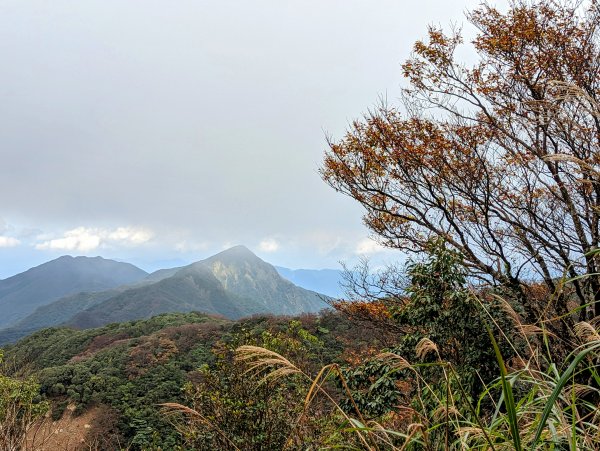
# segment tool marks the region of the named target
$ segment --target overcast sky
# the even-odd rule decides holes
[[[329,189],[317,172],[326,146],[325,136],[341,137],[349,122],[385,96],[392,102],[398,97],[403,82],[399,65],[408,57],[415,40],[424,37],[428,24],[464,23],[464,12],[478,1],[272,0],[209,1],[191,0],[3,0],[0,7],[0,279],[61,255],[98,255],[130,261],[148,270],[192,262],[234,244],[244,244],[268,261],[293,268],[337,267],[340,260],[351,262],[361,253],[379,260],[401,258],[397,253],[382,252],[368,238],[359,204]]]

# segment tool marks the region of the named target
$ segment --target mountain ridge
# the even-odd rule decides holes
[[[79,313],[65,324],[75,327],[97,327],[112,322],[119,322],[124,320],[143,319],[160,313],[197,311],[223,316],[230,319],[238,319],[242,317],[260,313],[287,314],[291,315],[306,312],[315,312],[327,306],[320,294],[299,287],[281,277],[274,267],[261,259],[244,246],[235,246],[205,259],[180,268],[172,274],[168,271],[162,273],[166,277],[154,283],[129,289],[109,299]]]
[[[0,329],[0,344],[14,341],[39,329],[63,324],[78,328],[98,327],[109,323],[146,318],[161,313],[198,311],[232,319],[262,313],[291,315],[307,312],[314,312],[327,307],[326,296],[297,286],[281,276],[275,267],[261,259],[244,246],[237,246],[183,267],[158,270],[133,283],[98,292],[82,292],[68,295],[38,308],[8,328]]]
[[[149,274],[129,263],[118,262],[100,257],[69,256],[65,255],[0,281],[0,327],[6,327],[19,321],[34,311],[38,307],[49,304],[63,297],[83,291],[100,291],[140,280]]]
[[[344,271],[335,269],[292,269],[280,266],[275,266],[275,268],[281,276],[295,284],[310,290],[322,293],[333,298],[340,298],[344,297],[344,289],[341,287],[344,280]]]

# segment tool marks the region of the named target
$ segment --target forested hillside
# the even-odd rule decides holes
[[[230,415],[229,422],[241,421],[238,439],[251,440],[255,445],[281,443],[289,427],[286,423],[301,411],[301,392],[289,394],[289,388],[269,384],[264,387],[254,384],[244,387],[245,371],[232,361],[234,349],[241,344],[269,346],[282,352],[292,352],[306,370],[315,371],[326,362],[343,361],[354,353],[383,343],[369,333],[357,338],[352,325],[338,314],[328,313],[321,316],[307,315],[298,318],[280,317],[258,317],[234,322],[197,313],[160,315],[147,320],[115,324],[99,328],[79,331],[65,328],[46,329],[36,333],[8,349],[5,355],[5,365],[17,375],[34,375],[39,380],[42,396],[52,402],[51,413],[53,420],[59,421],[68,405],[74,406],[76,416],[93,407],[103,406],[102,415],[92,426],[88,440],[104,449],[115,449],[118,445],[138,449],[175,449],[189,438],[175,428],[174,419],[161,413],[160,403],[177,402],[181,403],[194,402],[195,396],[208,396],[203,402],[215,403],[213,416]],[[269,417],[258,420],[253,417],[265,408],[273,409]],[[209,444],[212,440],[210,433],[205,438],[197,437],[198,443]],[[268,438],[260,434],[277,427],[283,429],[269,432],[277,436]],[[199,389],[196,384],[205,384],[205,390]],[[272,421],[282,422],[282,426],[276,426]],[[250,403],[260,401],[255,407]]]
[[[92,420],[80,444],[59,446],[76,449],[175,450],[492,450],[600,450],[600,4],[596,1],[514,0],[503,9],[484,2],[466,14],[474,36],[468,40],[460,27],[431,26],[401,67],[405,82],[399,102],[381,103],[350,123],[342,138],[329,137],[320,173],[327,185],[361,205],[364,223],[381,247],[398,252],[399,262],[371,268],[365,259],[345,273],[348,299],[327,299],[332,309],[301,315],[300,311],[318,309],[317,294],[299,289],[246,249],[237,247],[169,274],[159,281],[122,292],[77,314],[69,325],[96,328],[84,330],[62,327],[41,330],[4,350],[0,378],[0,448],[25,449],[34,439],[31,430],[58,430],[81,414]],[[175,309],[204,309],[207,313],[160,313]],[[277,240],[262,240],[262,249],[277,251]],[[274,305],[287,316],[264,316]]]

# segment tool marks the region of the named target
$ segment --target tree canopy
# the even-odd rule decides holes
[[[594,0],[583,5],[554,1],[530,1],[515,0],[506,14],[486,3],[466,16],[478,31],[471,44],[478,58],[471,66],[458,60],[456,49],[464,43],[460,30],[445,31],[430,26],[427,39],[414,44],[414,54],[401,66],[408,83],[398,106],[383,104],[353,123],[344,138],[330,141],[321,171],[323,179],[335,189],[358,200],[365,208],[364,222],[385,246],[421,252],[432,237],[440,237],[462,254],[473,275],[520,292],[528,281],[542,281],[550,292],[557,291],[557,279],[564,274],[573,279],[573,292],[582,307],[600,301],[600,262],[595,252],[600,244],[600,110],[598,106],[600,58],[599,35],[600,5]],[[564,296],[556,308],[561,315],[568,311]],[[528,306],[532,319],[540,315],[533,306]],[[600,304],[596,303],[595,314],[600,313]]]

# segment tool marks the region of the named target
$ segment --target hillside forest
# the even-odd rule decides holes
[[[404,94],[394,105],[382,102],[351,123],[342,138],[329,138],[320,171],[323,182],[365,207],[363,221],[379,244],[408,256],[408,263],[372,270],[367,262],[345,271],[345,298],[322,297],[279,280],[274,269],[241,250],[218,256],[166,278],[86,300],[75,321],[42,326],[8,334],[0,359],[0,449],[5,450],[55,449],[122,450],[553,450],[600,450],[600,5],[596,0],[569,2],[554,0],[513,0],[505,10],[484,2],[467,13],[467,21],[477,34],[466,43],[460,28],[431,26],[402,66]],[[199,291],[212,302],[189,305],[178,311],[168,309]],[[70,439],[59,434],[80,418],[85,418],[85,433]],[[239,277],[227,266],[242,252],[247,279]],[[149,286],[158,287],[160,311],[149,307]],[[466,46],[476,58],[460,59]],[[19,321],[35,310],[22,310]]]

